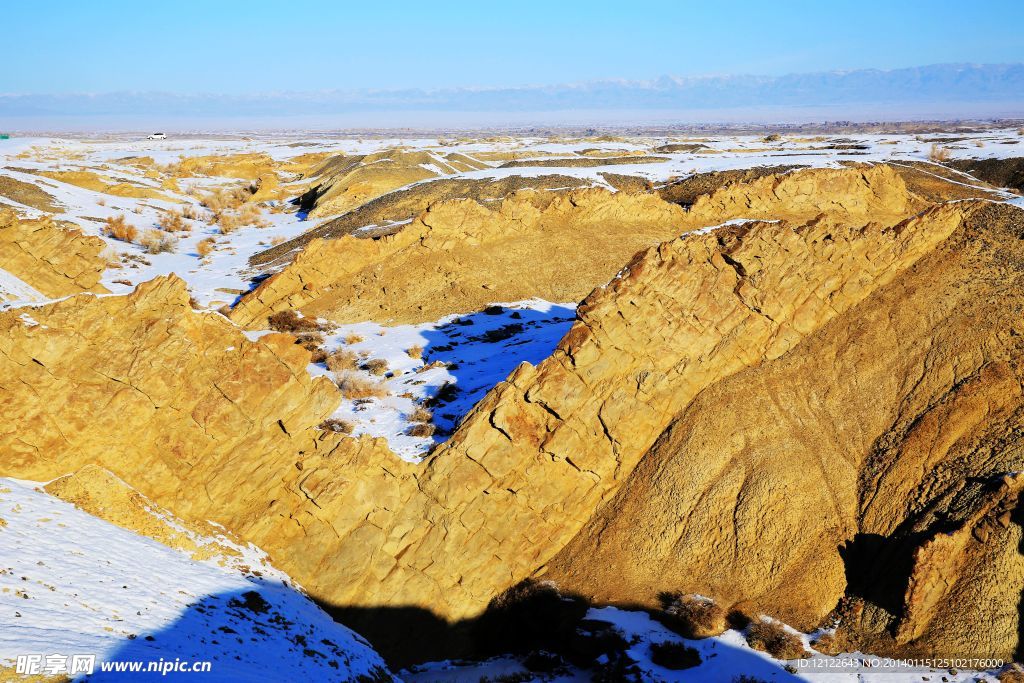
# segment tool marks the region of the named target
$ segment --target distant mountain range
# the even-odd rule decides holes
[[[603,81],[545,86],[380,90],[326,90],[314,92],[276,92],[248,95],[184,94],[153,92],[125,92],[94,94],[0,94],[0,126],[6,116],[22,121],[36,117],[71,117],[150,116],[165,119],[177,117],[250,117],[327,116],[376,111],[401,112],[542,112],[579,110],[600,111],[680,111],[741,110],[745,108],[854,108],[861,112],[877,106],[889,112],[898,112],[902,106],[914,111],[954,111],[959,117],[976,109],[979,116],[1014,111],[1024,115],[1024,64],[981,65],[971,64],[946,64],[888,70],[873,69],[769,76],[662,77],[652,81]]]

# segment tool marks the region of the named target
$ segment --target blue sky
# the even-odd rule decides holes
[[[900,67],[949,62],[1002,63],[1024,61],[1024,15],[1018,2],[940,0],[729,2],[577,2],[518,0],[511,2],[384,2],[184,0],[169,2],[106,0],[10,0],[0,5],[0,20],[5,28],[0,93],[92,93],[128,90],[233,94],[342,89],[531,85],[610,79],[649,79],[664,75],[779,74],[839,69]]]

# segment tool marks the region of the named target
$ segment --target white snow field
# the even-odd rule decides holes
[[[361,637],[337,623],[268,564],[256,548],[243,548],[239,562],[197,561],[182,552],[92,516],[24,482],[0,478],[0,668],[16,668],[18,656],[42,656],[44,669],[48,656],[96,655],[94,673],[88,680],[135,680],[148,674],[100,671],[103,662],[210,662],[209,673],[193,674],[198,680],[225,681],[307,680],[316,681],[347,681],[385,667],[384,662]],[[258,568],[259,576],[244,570],[243,566]],[[157,680],[164,675],[158,671],[147,675]]]

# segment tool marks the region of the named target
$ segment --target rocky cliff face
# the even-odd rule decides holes
[[[101,254],[106,246],[101,239],[84,235],[76,230],[60,226],[48,219],[22,220],[11,211],[0,211],[0,269],[11,274],[48,298],[55,298],[82,292],[102,293],[107,291],[99,282],[107,263]]]
[[[818,169],[761,177],[751,183],[736,183],[699,198],[688,212],[651,194],[611,193],[601,189],[579,189],[552,197],[551,193],[524,191],[514,193],[493,208],[467,199],[436,202],[401,232],[370,241],[351,236],[310,242],[289,266],[260,285],[234,308],[231,318],[244,326],[264,327],[268,314],[294,307],[344,323],[369,319],[409,322],[431,321],[447,314],[477,310],[494,301],[512,301],[536,297],[558,302],[577,301],[608,279],[639,250],[691,230],[738,218],[807,220],[825,212],[845,220],[894,222],[925,205],[908,192],[902,180],[887,166]]]
[[[884,277],[854,278],[874,290],[854,305],[835,308],[835,317],[783,354],[767,353],[755,365],[713,384],[676,415],[617,494],[549,565],[545,576],[601,600],[655,602],[658,592],[669,588],[706,594],[725,604],[768,612],[813,628],[845,594],[864,600],[867,607],[847,624],[877,651],[1012,657],[1018,642],[1018,603],[1024,576],[1016,509],[1024,451],[1016,438],[1022,416],[1020,320],[1024,214],[1010,207],[968,203],[942,206],[890,231],[904,236],[916,231],[924,240],[908,263]],[[745,273],[740,292],[764,277],[759,260],[733,255]],[[875,245],[870,258],[890,261]],[[779,321],[778,312],[762,309],[766,316]],[[762,301],[777,301],[779,290]]]

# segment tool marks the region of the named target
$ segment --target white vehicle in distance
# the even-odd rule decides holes
[[[165,140],[167,136],[165,133],[160,132],[151,134],[146,138],[149,140]]]

